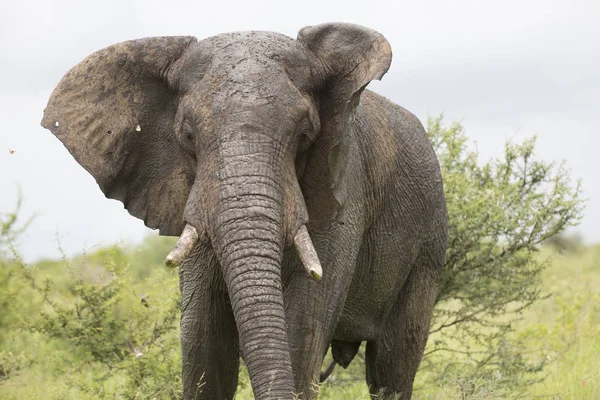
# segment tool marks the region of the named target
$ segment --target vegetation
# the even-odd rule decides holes
[[[444,127],[441,118],[429,120],[428,131],[441,163],[449,214],[449,238],[444,280],[438,297],[431,330],[432,334],[421,371],[439,384],[454,380],[464,380],[467,394],[477,386],[493,385],[498,379],[510,393],[517,393],[540,378],[539,372],[548,360],[547,356],[525,358],[523,338],[513,336],[513,324],[522,312],[540,298],[541,274],[549,260],[535,256],[540,244],[560,234],[565,228],[579,223],[583,206],[579,183],[573,184],[564,165],[537,160],[534,153],[535,137],[519,145],[510,142],[506,144],[503,157],[480,165],[477,154],[467,149],[467,138],[460,124]],[[450,356],[453,363],[443,363]]]
[[[565,228],[578,224],[583,206],[578,182],[571,182],[565,166],[535,159],[534,138],[521,144],[507,143],[503,157],[481,164],[459,124],[445,126],[441,117],[429,121],[428,130],[442,165],[450,222],[446,270],[437,303],[426,354],[417,377],[414,397],[424,399],[466,398],[473,399],[529,397],[543,395],[552,398],[600,398],[600,371],[595,360],[600,356],[600,246],[584,246],[579,238],[562,234]],[[142,245],[105,248],[71,259],[41,261],[31,266],[25,264],[14,247],[14,241],[24,226],[18,227],[17,211],[0,216],[0,398],[96,398],[157,399],[179,397],[181,389],[179,343],[179,296],[176,272],[163,268],[163,259],[174,244],[173,238],[148,237]],[[321,398],[349,399],[368,398],[361,352],[346,371],[339,366],[321,388]],[[252,398],[247,377],[242,368],[238,399]]]
[[[0,326],[4,339],[0,346],[0,398],[4,398],[2,392],[24,398],[44,398],[48,396],[48,382],[55,382],[56,397],[95,398],[102,394],[127,398],[176,398],[180,390],[180,359],[178,337],[179,299],[177,277],[173,272],[161,267],[161,255],[173,241],[150,236],[140,248],[126,249],[115,247],[103,249],[73,260],[43,261],[32,267],[27,266],[18,256],[11,262],[1,265],[5,274],[0,281],[3,298],[10,298],[10,321]]]

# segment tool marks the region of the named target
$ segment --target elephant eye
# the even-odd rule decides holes
[[[193,122],[187,119],[184,119],[179,136],[179,140],[180,144],[187,153],[193,157],[195,157],[195,131]]]
[[[190,120],[186,119],[183,123],[182,132],[182,137],[187,140],[192,141],[193,141],[193,126]]]
[[[312,144],[315,138],[315,134],[314,129],[312,125],[308,119],[304,119],[301,123],[298,128],[299,133],[298,138],[298,150],[302,152],[307,150]]]
[[[307,150],[311,146],[312,142],[311,136],[305,133],[299,136],[298,152],[303,152]]]

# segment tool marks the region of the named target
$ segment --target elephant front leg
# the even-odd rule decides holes
[[[289,267],[286,281],[287,285],[284,294],[284,300],[290,345],[296,388],[300,399],[316,399],[318,392],[322,365],[344,306],[344,301],[351,282],[352,272],[357,259],[359,245],[340,254],[321,250],[319,256],[323,266],[323,277],[321,281],[316,282],[306,274],[294,253],[286,253],[286,263]],[[317,245],[325,242],[324,237],[337,238],[339,232],[315,232],[313,236]],[[345,233],[348,241],[355,239],[358,244],[359,233]]]
[[[333,337],[338,318],[343,308],[343,298],[347,289],[344,284],[333,285],[331,281],[322,287],[318,287],[327,279],[324,275],[323,280],[315,285],[311,279],[298,274],[295,281],[291,283],[290,288],[286,293],[288,301],[286,305],[286,317],[288,321],[288,333],[297,392],[300,399],[316,399],[318,394],[321,372],[323,361]]]
[[[181,313],[181,338],[183,399],[232,399],[237,389],[239,364],[239,352],[237,331],[233,315],[229,305],[221,273],[212,255],[200,249],[180,267]]]
[[[296,280],[303,281],[304,285],[297,281],[293,282],[287,293],[289,300],[286,304],[286,318],[288,322],[288,334],[296,388],[298,399],[316,399],[318,392],[322,364],[329,345],[332,329],[327,329],[326,314],[314,311],[323,309],[323,297],[318,290],[309,290],[311,277],[304,280],[304,276],[298,276]]]

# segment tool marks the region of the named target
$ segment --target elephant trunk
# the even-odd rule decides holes
[[[256,134],[257,141],[242,141],[240,137],[250,135],[249,130],[230,134],[227,141],[222,141],[208,159],[217,167],[217,173],[199,175],[190,195],[185,218],[188,223],[177,244],[166,260],[168,266],[177,266],[187,258],[201,236],[210,241],[221,266],[238,332],[240,351],[248,370],[256,399],[274,398],[283,399],[295,399],[295,389],[283,300],[282,275],[283,247],[292,238],[307,272],[315,279],[321,279],[322,269],[305,226],[307,216],[299,186],[285,187],[285,174],[295,177],[293,159],[283,150],[287,147],[275,139],[263,140],[269,136]]]
[[[275,161],[264,154],[263,162],[239,163],[236,159],[226,160],[225,166],[221,171],[221,183],[218,215],[213,222],[214,232],[213,245],[220,260],[238,330],[241,353],[248,370],[256,399],[274,398],[291,399],[295,390],[284,309],[281,276],[281,268],[284,240],[283,191],[272,166]]]

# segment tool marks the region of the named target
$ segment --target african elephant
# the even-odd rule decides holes
[[[366,341],[366,378],[371,392],[410,398],[414,377],[424,351],[446,247],[447,219],[439,164],[422,125],[414,115],[364,87],[387,72],[392,58],[390,45],[379,32],[347,23],[330,23],[302,28],[296,40],[270,31],[223,34],[200,41],[192,37],[153,37],[123,42],[95,52],[69,71],[51,94],[42,122],[97,181],[106,197],[122,201],[128,212],[162,234],[181,237],[166,262],[179,267],[181,297],[181,339],[184,398],[231,399],[236,391],[240,355],[245,361],[256,398],[314,398],[325,353],[331,344],[334,360],[345,367],[353,359],[361,342]]]

